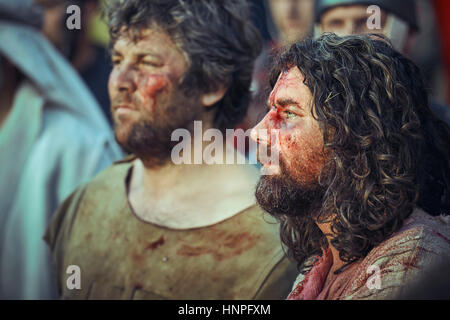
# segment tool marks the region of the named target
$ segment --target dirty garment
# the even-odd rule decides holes
[[[405,296],[430,274],[436,267],[450,262],[450,216],[441,216],[437,217],[431,216],[419,208],[416,208],[400,230],[370,251],[366,257],[345,267],[342,272],[335,274],[329,274],[332,264],[333,258],[331,250],[323,251],[322,257],[310,258],[306,265],[311,265],[310,261],[315,261],[309,271],[305,269],[301,271],[288,298],[290,300],[318,300],[365,299],[395,299]]]
[[[46,240],[51,248],[61,299],[285,299],[298,272],[295,265],[286,259],[280,244],[278,225],[267,223],[267,218],[257,206],[252,206],[230,218],[212,226],[185,230],[173,230],[143,221],[135,215],[128,202],[126,188],[132,166],[130,159],[115,164],[84,187],[78,189],[61,206],[46,234]],[[81,289],[69,289],[66,283],[71,274],[66,272],[69,265],[79,266],[81,276]]]

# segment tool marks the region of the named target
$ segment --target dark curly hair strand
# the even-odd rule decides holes
[[[107,0],[105,7],[104,14],[107,19],[112,45],[117,40],[124,28],[132,37],[136,37],[140,31],[146,28],[160,28],[168,33],[174,42],[185,55],[189,68],[186,73],[181,87],[186,94],[191,95],[210,92],[223,86],[228,89],[225,95],[211,110],[216,110],[214,124],[218,129],[232,128],[242,120],[246,113],[251,98],[250,87],[254,62],[262,48],[261,36],[250,20],[250,13],[248,3],[243,0],[154,0],[150,1],[138,0]]]

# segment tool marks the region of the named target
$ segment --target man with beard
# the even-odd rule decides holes
[[[248,21],[248,9],[244,1],[169,0],[151,1],[128,0],[124,1],[110,1],[107,12],[112,45],[112,60],[114,67],[108,82],[117,141],[134,155],[111,167],[69,197],[60,208],[46,235],[53,254],[59,289],[64,299],[281,299],[287,296],[296,274],[295,267],[286,258],[279,242],[277,226],[262,219],[262,211],[256,206],[252,190],[258,174],[252,165],[175,165],[171,160],[171,134],[175,129],[195,130],[194,120],[202,121],[203,130],[214,127],[222,129],[232,127],[244,117],[250,96],[250,86],[253,63],[261,48],[259,35]]]
[[[279,57],[271,76],[272,91],[269,98],[270,111],[252,132],[252,137],[263,148],[269,147],[279,153],[279,167],[262,160],[264,168],[278,173],[260,178],[256,191],[257,203],[281,222],[281,237],[290,254],[301,267],[301,272],[288,299],[387,299],[406,296],[417,280],[428,276],[440,265],[450,262],[450,174],[449,161],[450,127],[434,116],[428,106],[427,94],[418,68],[409,60],[394,50],[387,40],[374,35],[340,37],[333,34],[326,34],[315,40],[307,40],[293,45]],[[261,135],[262,129],[268,130],[271,134]]]

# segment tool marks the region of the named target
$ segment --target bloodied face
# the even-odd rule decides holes
[[[310,210],[313,205],[319,202],[324,192],[324,187],[319,185],[319,176],[329,157],[324,149],[323,135],[313,111],[312,93],[304,82],[304,78],[297,66],[281,73],[269,97],[270,110],[262,121],[252,130],[252,138],[258,142],[259,153],[262,153],[262,148],[270,147],[273,152],[277,152],[280,164],[278,170],[270,170],[275,174],[262,176],[257,186],[256,195],[258,202],[264,210],[274,214],[297,214],[301,211]],[[274,165],[263,161],[263,166],[268,167]],[[259,134],[267,129],[268,135]]]
[[[186,97],[180,87],[184,75],[187,69],[187,62],[182,51],[175,44],[167,33],[159,29],[145,29],[135,39],[126,31],[116,40],[112,52],[112,61],[114,66],[109,81],[108,86],[111,102],[111,109],[114,122],[116,139],[123,147],[141,158],[159,158],[164,161],[170,156],[171,144],[170,137],[174,129],[187,127],[200,114],[200,108],[195,98]]]

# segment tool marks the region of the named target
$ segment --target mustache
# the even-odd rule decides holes
[[[136,106],[140,105],[136,98],[132,95],[128,94],[119,94],[119,95],[112,99],[111,102],[111,109],[114,110],[119,106],[122,105],[129,105],[132,109],[136,109]]]

